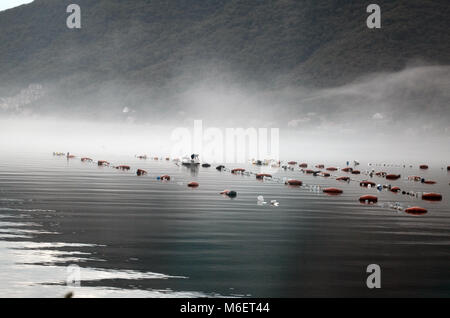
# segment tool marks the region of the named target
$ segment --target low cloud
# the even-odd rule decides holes
[[[309,154],[328,151],[330,155],[343,155],[343,149],[350,153],[354,152],[360,158],[377,148],[383,148],[382,155],[393,155],[384,149],[394,149],[399,157],[410,155],[424,156],[426,153],[410,152],[416,147],[428,147],[426,155],[435,152],[437,157],[446,158],[450,155],[449,143],[450,99],[450,66],[424,66],[408,68],[398,72],[372,74],[346,85],[322,89],[299,87],[271,88],[258,83],[247,83],[228,74],[219,78],[206,73],[194,80],[173,83],[164,89],[125,86],[115,83],[93,91],[102,93],[94,97],[87,96],[79,101],[75,99],[57,100],[49,103],[44,89],[37,90],[27,86],[16,96],[0,99],[0,110],[4,119],[11,115],[18,121],[31,115],[41,118],[51,117],[58,121],[70,115],[73,122],[104,122],[113,125],[135,125],[138,130],[145,126],[146,134],[150,131],[148,127],[159,125],[168,132],[159,134],[169,136],[171,130],[177,127],[191,128],[195,119],[202,119],[205,127],[279,128],[285,153],[293,155],[307,149]]]

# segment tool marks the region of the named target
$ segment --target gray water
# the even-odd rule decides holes
[[[403,178],[389,183],[407,190],[440,192],[444,201],[432,203],[410,196],[360,187],[358,183],[342,183],[332,178],[316,177],[297,171],[270,171],[274,176],[301,179],[308,185],[340,187],[345,192],[338,196],[331,196],[303,187],[289,187],[274,181],[257,181],[254,176],[234,175],[211,168],[188,169],[164,160],[140,160],[131,156],[119,156],[104,158],[115,164],[127,164],[150,171],[148,176],[137,177],[133,171],[125,172],[110,168],[45,154],[2,154],[0,162],[0,297],[61,297],[70,290],[80,297],[190,297],[213,296],[288,297],[307,297],[450,296],[450,244],[449,173],[436,165],[425,171],[407,167],[373,167],[377,171],[400,172]],[[370,291],[366,285],[368,264],[380,264],[382,288]],[[428,209],[428,214],[413,216],[390,207],[396,201],[402,208],[419,205]],[[80,266],[80,286],[66,286],[69,265]],[[427,185],[406,180],[407,175],[420,175],[437,181],[437,185]],[[379,195],[378,205],[361,205],[357,199],[364,194]],[[232,199],[218,194],[226,188],[238,191],[238,198]],[[257,204],[257,195],[263,195],[265,201],[278,200],[279,206]],[[249,165],[228,165],[257,172],[269,168]],[[173,176],[170,182],[159,182],[155,177],[164,174]],[[185,186],[191,180],[201,184],[196,190]],[[376,183],[388,183],[384,178],[374,177]],[[361,175],[352,177],[361,181],[369,177]],[[361,163],[360,170],[370,169],[366,163]],[[344,162],[327,163],[343,167]],[[333,175],[348,175],[338,171]]]

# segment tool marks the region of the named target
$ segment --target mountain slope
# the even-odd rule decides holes
[[[187,1],[137,0],[133,1],[107,0],[78,0],[82,13],[82,30],[69,30],[66,26],[66,6],[74,1],[60,0],[35,0],[33,3],[0,13],[0,79],[1,83],[0,96],[15,93],[32,83],[40,83],[48,86],[47,94],[76,104],[76,99],[89,97],[98,102],[122,88],[121,96],[128,95],[121,102],[140,103],[139,97],[145,100],[151,95],[155,98],[167,90],[182,90],[183,84],[210,78],[222,78],[233,73],[229,81],[256,82],[266,88],[300,85],[307,86],[325,86],[340,85],[372,72],[393,71],[402,69],[409,63],[450,64],[450,9],[447,1],[420,1],[416,0],[378,1],[382,9],[382,28],[370,30],[366,26],[366,3],[360,1],[268,0],[257,1],[221,0]]]

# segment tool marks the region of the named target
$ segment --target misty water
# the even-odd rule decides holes
[[[135,297],[167,297],[238,296],[271,297],[334,296],[450,296],[450,243],[449,174],[443,165],[433,165],[427,170],[419,170],[416,166],[370,166],[362,161],[359,169],[402,173],[402,178],[389,183],[410,191],[433,191],[443,194],[442,202],[427,202],[411,196],[360,187],[357,182],[341,183],[333,178],[316,177],[302,173],[298,167],[293,171],[276,170],[252,165],[229,165],[230,168],[242,167],[254,172],[267,171],[280,178],[287,177],[303,180],[306,185],[333,186],[345,190],[341,196],[331,196],[303,187],[289,187],[277,181],[257,181],[254,175],[246,176],[217,171],[214,167],[192,170],[165,160],[140,160],[132,156],[122,155],[93,158],[109,160],[113,164],[130,164],[132,171],[123,171],[81,162],[79,158],[69,160],[46,153],[3,152],[0,164],[0,297],[31,296],[61,297],[71,290],[76,296]],[[368,264],[380,264],[382,272],[382,289],[370,290],[366,286]],[[397,202],[402,208],[419,205],[428,209],[427,215],[415,216],[393,209],[390,205]],[[80,286],[66,286],[71,264],[80,267]],[[379,198],[378,204],[369,206],[358,203],[358,197],[364,194],[376,194]],[[408,175],[419,175],[438,182],[434,186],[406,180]],[[265,201],[278,200],[279,206],[257,204],[257,195],[263,195]],[[218,194],[225,189],[237,190],[238,196],[233,199]],[[150,175],[137,177],[133,169],[144,168]],[[157,181],[156,177],[165,174],[173,176],[170,182]],[[189,181],[197,181],[200,185],[196,190],[185,186]],[[373,182],[386,184],[388,180],[373,176]],[[342,168],[346,162],[324,162]],[[359,181],[370,177],[363,175],[351,175]],[[337,171],[334,176],[347,174]]]

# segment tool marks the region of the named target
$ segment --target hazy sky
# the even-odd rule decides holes
[[[8,9],[24,4],[33,2],[33,0],[1,0],[0,3],[0,11],[2,11]]]

